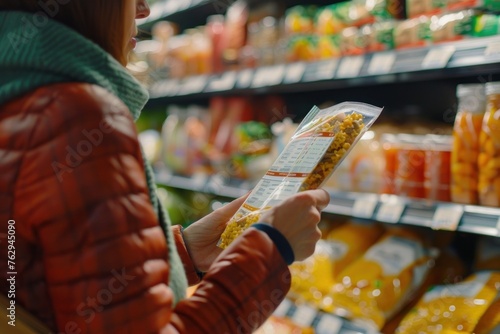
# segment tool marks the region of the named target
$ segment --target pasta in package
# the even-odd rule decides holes
[[[355,144],[380,115],[382,108],[355,102],[345,102],[329,108],[323,109],[315,107],[309,112],[302,122],[286,147],[271,167],[249,195],[245,202],[231,219],[221,237],[218,246],[225,249],[230,243],[252,224],[258,222],[263,212],[278,204],[287,198],[301,191],[317,189],[326,181]]]

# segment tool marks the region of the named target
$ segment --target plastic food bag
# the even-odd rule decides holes
[[[441,333],[445,332],[472,333],[476,325],[480,319],[495,299],[500,289],[500,273],[484,271],[471,276],[463,282],[452,285],[445,285],[437,286],[425,294],[415,309],[410,312],[401,323],[397,333]]]
[[[220,248],[225,248],[248,227],[259,220],[263,212],[293,195],[301,191],[319,188],[328,178],[348,153],[352,147],[380,115],[383,109],[362,103],[347,102],[322,110],[316,106],[310,111],[300,125],[289,143],[265,175],[256,186],[244,203],[229,222],[218,244]]]

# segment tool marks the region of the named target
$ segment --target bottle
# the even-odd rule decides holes
[[[222,58],[223,49],[222,40],[224,33],[224,15],[212,15],[207,18],[207,34],[211,44],[212,49],[211,58],[212,69],[213,73],[219,73],[224,70]]]
[[[487,100],[486,111],[482,125],[482,129],[479,140],[480,148],[480,152],[478,161],[479,171],[479,181],[478,185],[479,195],[479,200],[481,205],[499,207],[500,205],[500,82],[486,83],[486,92]]]
[[[453,143],[451,159],[451,198],[453,202],[464,204],[478,204],[478,173],[479,139],[485,108],[485,100],[484,85],[480,84],[462,84],[457,86],[457,97],[459,101],[458,112],[455,121],[453,135]]]
[[[186,174],[187,158],[187,138],[185,133],[183,130],[185,119],[185,117],[182,109],[174,105],[170,105],[167,110],[167,117],[163,125],[161,134],[162,142],[161,158],[167,168],[173,173]]]

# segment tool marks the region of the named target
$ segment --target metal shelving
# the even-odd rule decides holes
[[[444,230],[459,231],[483,235],[500,237],[500,208],[485,207],[407,198],[393,195],[330,191],[331,203],[324,211],[326,213],[344,215],[364,219],[375,220],[390,224],[401,224],[425,227],[437,230]],[[169,174],[164,171],[159,171],[156,177],[159,184],[176,188],[207,193],[222,197],[235,198],[242,196],[248,192],[253,186],[250,182],[231,180],[219,176],[211,177],[204,176],[191,178]]]

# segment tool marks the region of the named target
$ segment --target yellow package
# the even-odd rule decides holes
[[[314,334],[314,330],[311,328],[304,328],[295,324],[291,320],[283,318],[271,316],[254,334]]]
[[[472,333],[480,319],[494,300],[500,289],[500,272],[485,271],[470,276],[464,281],[460,283],[436,286],[425,294],[414,309],[405,317],[398,328],[397,333],[441,333],[445,332],[456,333]]]
[[[335,284],[330,294],[335,313],[355,321],[362,322],[378,330],[382,328],[389,319],[405,306],[412,296],[424,282],[432,265],[432,259],[438,254],[424,246],[420,236],[408,229],[395,229],[385,234],[380,241],[373,246],[361,257],[341,272],[337,278],[339,283]]]
[[[303,298],[303,299],[323,308],[322,304],[322,300],[334,285],[336,276],[351,263],[359,257],[380,238],[383,233],[383,228],[380,224],[372,223],[350,222],[332,230],[327,236],[325,240],[320,240],[317,245],[313,256],[299,263],[295,263],[291,266],[292,280],[292,284],[291,291]],[[363,238],[358,237],[362,234]]]
[[[218,244],[220,248],[225,248],[246,229],[252,224],[258,222],[263,212],[293,195],[301,191],[319,188],[330,176],[360,138],[379,116],[382,109],[367,104],[351,102],[345,102],[326,109],[313,108],[307,115],[288,144],[278,158],[250,194],[244,203],[230,220]]]
[[[475,334],[494,334],[500,332],[500,295],[498,295],[496,300],[488,309],[483,315],[479,321],[474,331]]]

